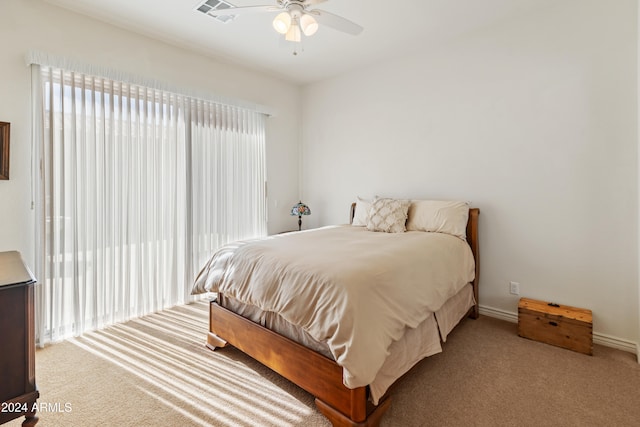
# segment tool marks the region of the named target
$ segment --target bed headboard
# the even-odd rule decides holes
[[[470,208],[466,232],[467,243],[469,244],[473,254],[475,262],[475,278],[473,283],[474,293],[476,303],[472,317],[477,318],[479,314],[478,312],[479,308],[478,303],[479,264],[480,266],[479,257],[478,226],[479,208]],[[350,225],[353,221],[355,212],[356,203],[352,203],[350,210]]]
[[[475,262],[475,277],[473,283],[474,297],[476,302],[471,314],[473,318],[478,318],[479,314],[479,281],[480,267],[479,252],[478,229],[478,219],[480,212],[479,208],[469,208],[469,215],[466,232],[468,244],[471,248]]]

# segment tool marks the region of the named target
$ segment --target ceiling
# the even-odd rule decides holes
[[[275,32],[271,23],[277,13],[239,15],[233,20],[224,24],[194,9],[201,4],[199,0],[47,0],[47,2],[97,19],[219,60],[252,68],[287,80],[297,84],[304,84],[329,78],[350,70],[411,53],[424,46],[441,43],[445,40],[464,34],[549,4],[552,0],[331,0],[313,7],[342,16],[364,27],[364,31],[356,36],[339,32],[331,28],[321,26],[316,34],[303,40],[303,51],[294,56],[292,44],[283,40],[283,36]],[[236,6],[275,5],[277,0],[226,0]]]

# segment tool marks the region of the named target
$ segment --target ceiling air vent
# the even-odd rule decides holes
[[[216,16],[215,11],[235,7],[234,5],[230,3],[223,0],[206,0],[198,4],[195,8],[195,10],[203,13],[221,22],[225,23],[234,19],[236,17],[233,15],[226,15]]]

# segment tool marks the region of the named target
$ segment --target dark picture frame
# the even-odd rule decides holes
[[[10,123],[6,122],[0,122],[0,180],[9,180],[10,149],[9,151],[10,139]]]

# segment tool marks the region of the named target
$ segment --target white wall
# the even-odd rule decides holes
[[[595,333],[619,339],[633,349],[638,339],[638,196],[636,73],[637,69],[637,1],[562,0],[547,8],[460,37],[444,45],[305,87],[303,94],[303,172],[302,195],[314,213],[305,219],[310,226],[347,222],[348,205],[357,196],[465,199],[480,208],[481,274],[480,304],[488,309],[516,313],[518,297],[509,294],[509,281],[521,282],[521,295],[593,309]]]
[[[20,250],[28,261],[33,259],[33,216],[30,206],[31,168],[30,127],[30,71],[25,65],[25,54],[30,50],[38,50],[100,67],[107,67],[138,76],[155,79],[174,86],[203,91],[272,107],[277,115],[267,120],[267,170],[269,185],[269,232],[275,232],[290,229],[292,224],[288,209],[299,197],[299,158],[300,89],[286,82],[267,77],[249,70],[217,62],[199,55],[149,39],[36,0],[2,0],[0,7],[0,39],[3,43],[0,59],[0,121],[11,122],[11,148],[10,181],[0,181],[0,250]],[[281,202],[275,207],[276,200]]]

